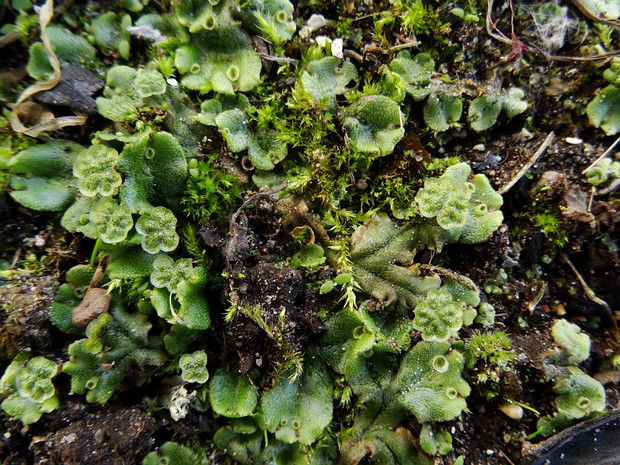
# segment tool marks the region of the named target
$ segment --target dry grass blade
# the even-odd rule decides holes
[[[525,174],[544,152],[551,143],[555,136],[554,132],[550,132],[547,136],[543,142],[531,158],[511,180],[508,184],[499,190],[497,191],[502,195],[510,190]]]
[[[46,81],[37,83],[25,89],[18,99],[13,108],[11,114],[11,126],[14,131],[33,137],[38,137],[41,133],[62,128],[68,126],[83,125],[86,121],[86,117],[81,116],[54,118],[51,120],[40,123],[28,128],[24,126],[19,117],[20,110],[25,101],[35,94],[47,90],[54,88],[59,82],[61,73],[59,62],[46,31],[47,26],[53,16],[54,11],[53,0],[48,0],[40,9],[39,18],[41,33],[41,39],[43,43],[46,54],[54,71],[50,79]]]
[[[620,341],[620,329],[614,316],[608,304],[604,300],[600,299],[588,285],[583,278],[566,254],[561,253],[561,255],[564,260],[569,266],[579,281],[587,296],[591,300],[604,308],[612,324],[612,329],[614,336],[616,340]]]
[[[583,14],[588,18],[593,21],[603,23],[612,27],[616,29],[620,29],[620,20],[614,19],[609,19],[602,17],[598,16],[591,11],[579,0],[571,0],[572,2],[580,11]]]
[[[620,142],[620,137],[618,137],[614,143],[596,160],[584,170],[581,173],[585,175],[588,171],[594,167],[612,151]]]

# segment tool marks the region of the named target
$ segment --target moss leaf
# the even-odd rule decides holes
[[[332,421],[332,391],[331,378],[323,365],[316,362],[306,363],[303,374],[292,383],[285,374],[277,383],[275,387],[265,392],[262,397],[260,410],[266,427],[269,432],[275,433],[277,439],[290,444],[298,441],[302,444],[307,445],[311,444],[320,437],[327,425]]]
[[[412,308],[423,300],[428,290],[438,288],[440,284],[440,278],[436,276],[422,278],[406,267],[412,264],[414,257],[412,251],[418,244],[416,232],[412,223],[399,228],[384,214],[379,214],[374,216],[355,231],[352,241],[351,259],[353,264],[353,272],[356,280],[364,290],[386,305],[397,303],[402,306],[408,306]]]

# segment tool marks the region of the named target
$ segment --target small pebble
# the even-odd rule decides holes
[[[331,47],[331,51],[332,55],[338,58],[342,59],[343,57],[343,39],[341,38],[337,38],[332,41]]]
[[[497,408],[510,418],[516,420],[520,420],[523,416],[523,409],[519,405],[513,404],[504,404]]]

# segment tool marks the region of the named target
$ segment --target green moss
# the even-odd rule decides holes
[[[458,331],[463,326],[463,314],[465,307],[465,302],[452,301],[452,295],[447,291],[443,289],[432,289],[428,291],[425,301],[415,306],[415,318],[413,321],[413,328],[422,332],[422,339],[427,340],[445,341],[452,337],[457,337]]]
[[[369,95],[361,98],[358,102],[347,109],[347,115],[343,122],[343,127],[351,140],[352,147],[360,152],[373,153],[380,155],[386,155],[392,152],[396,144],[404,136],[403,116],[398,105],[390,98],[380,95]]]
[[[216,167],[217,155],[212,155],[206,161],[189,160],[189,175],[183,198],[184,211],[191,217],[199,222],[206,222],[217,213],[223,210],[230,211],[241,200],[242,187],[236,178],[232,175],[224,172]]]
[[[221,368],[212,376],[209,386],[209,398],[214,411],[229,418],[238,418],[247,416],[251,414],[257,406],[258,396],[255,390],[247,376],[235,374]]]
[[[57,375],[59,368],[55,362],[40,356],[29,359],[29,355],[22,351],[13,360],[0,379],[0,392],[4,397],[1,407],[9,416],[17,418],[26,424],[35,423],[41,418],[42,414],[51,412],[59,408],[59,400],[51,380]]]
[[[206,366],[207,362],[207,354],[203,351],[197,351],[191,354],[183,354],[179,360],[179,366],[181,370],[181,376],[184,382],[188,382],[204,384],[208,380],[209,376]]]
[[[71,172],[74,160],[83,147],[73,142],[60,140],[37,145],[26,149],[11,158],[8,162],[10,177],[11,196],[18,202],[31,209],[49,211],[64,211],[75,199],[77,192],[74,186],[75,180]]]

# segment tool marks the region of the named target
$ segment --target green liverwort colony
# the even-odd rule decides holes
[[[420,158],[398,145],[416,126],[446,141],[451,131],[467,126],[478,133],[523,114],[529,106],[522,89],[509,85],[465,94],[454,81],[439,73],[431,52],[394,52],[372,77],[353,61],[339,56],[328,42],[300,41],[290,0],[175,0],[168,2],[117,0],[118,14],[94,9],[85,35],[69,31],[59,18],[42,30],[42,42],[29,45],[28,74],[35,80],[52,79],[56,58],[61,68],[80,67],[105,80],[88,123],[89,140],[37,140],[8,160],[9,184],[13,200],[32,210],[55,212],[64,228],[93,247],[93,258],[67,271],[48,314],[55,327],[73,338],[56,362],[27,351],[17,354],[0,380],[3,411],[29,425],[60,407],[68,392],[58,392],[53,380],[65,376],[71,392],[93,403],[109,403],[120,389],[149,389],[161,406],[172,401],[153,387],[171,377],[190,395],[192,406],[209,416],[213,445],[239,463],[356,464],[365,458],[379,464],[432,464],[431,456],[452,451],[451,429],[445,424],[466,414],[474,364],[507,371],[514,360],[507,334],[491,331],[496,313],[472,279],[445,268],[421,263],[419,253],[440,254],[448,244],[483,244],[503,222],[502,199],[484,174],[475,174],[468,163],[449,160],[437,174],[424,170]],[[606,407],[604,389],[577,366],[589,357],[589,337],[562,319],[552,329],[558,349],[544,360],[544,379],[554,383],[557,413],[539,418],[539,430],[546,435]],[[75,315],[100,261],[106,261],[101,286],[110,297],[102,311],[75,326]],[[144,458],[143,464],[194,464],[201,453],[168,441]],[[225,339],[244,329],[264,345],[264,352],[239,361]],[[400,157],[421,168],[389,176],[393,192],[372,171]],[[610,133],[615,130],[601,96],[587,108],[591,117]],[[618,165],[609,161],[587,175],[595,186],[618,176]],[[402,21],[422,20],[425,10],[400,4]],[[269,275],[296,294],[289,300],[259,277]],[[612,98],[617,94],[617,61],[604,92]],[[287,43],[302,48],[300,59],[286,59]],[[476,343],[461,338],[466,327],[476,328]],[[301,321],[316,328],[313,336],[301,334]],[[310,312],[301,316],[300,300],[310,302]],[[409,426],[414,422],[421,425],[415,438]],[[269,299],[287,302],[272,310]],[[177,410],[175,421],[189,420]],[[135,386],[136,372],[145,384]]]

